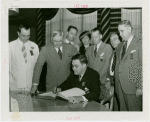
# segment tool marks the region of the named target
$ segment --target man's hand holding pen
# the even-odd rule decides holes
[[[60,92],[61,92],[61,88],[55,87],[53,91],[54,94],[56,94]]]

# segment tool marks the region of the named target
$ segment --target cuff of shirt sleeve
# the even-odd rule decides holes
[[[83,96],[82,97],[84,101],[85,102],[89,101]]]
[[[106,77],[106,81],[109,81],[111,79],[107,78]]]
[[[33,83],[33,85],[39,85],[37,83]]]

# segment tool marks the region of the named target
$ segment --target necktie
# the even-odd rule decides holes
[[[81,80],[81,76],[79,74],[79,83]]]
[[[25,63],[27,63],[27,55],[25,45],[23,44],[22,50],[23,56],[25,60]]]
[[[114,72],[116,63],[116,52],[115,50],[114,54],[112,66],[111,70],[113,71],[111,72]]]
[[[94,56],[96,57],[97,53],[97,46],[96,44],[94,52]]]
[[[59,47],[58,49],[58,54],[60,58],[61,60],[62,58],[62,53]]]
[[[122,51],[121,59],[123,59],[124,56],[126,51],[127,46],[127,42],[126,40],[123,46]]]

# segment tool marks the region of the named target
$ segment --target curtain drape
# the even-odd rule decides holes
[[[133,33],[138,37],[142,38],[142,9],[138,8],[140,9],[131,9],[127,8],[129,9],[122,9],[121,12],[121,20],[129,20],[131,23],[133,27]]]
[[[51,40],[51,36],[53,31],[55,30],[59,30],[63,31],[64,35],[64,39],[66,38],[66,34],[68,26],[72,25],[77,27],[78,29],[78,34],[76,39],[75,42],[75,44],[76,42],[79,46],[80,44],[79,38],[78,38],[81,33],[82,32],[86,30],[90,30],[97,26],[97,11],[93,12],[89,14],[83,14],[85,15],[80,14],[76,14],[72,13],[67,9],[63,8],[60,8],[56,16],[52,19],[48,21],[46,21],[46,44],[49,44]]]
[[[96,11],[100,9],[101,8],[67,8],[69,11],[75,14],[88,14]]]

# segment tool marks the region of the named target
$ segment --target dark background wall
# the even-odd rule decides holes
[[[31,27],[31,31],[30,40],[34,42],[36,42],[36,8],[19,8],[19,15],[17,15],[13,17],[9,17],[9,42],[14,40],[18,38],[17,32],[18,26],[19,24],[23,22],[27,22],[30,27]]]

